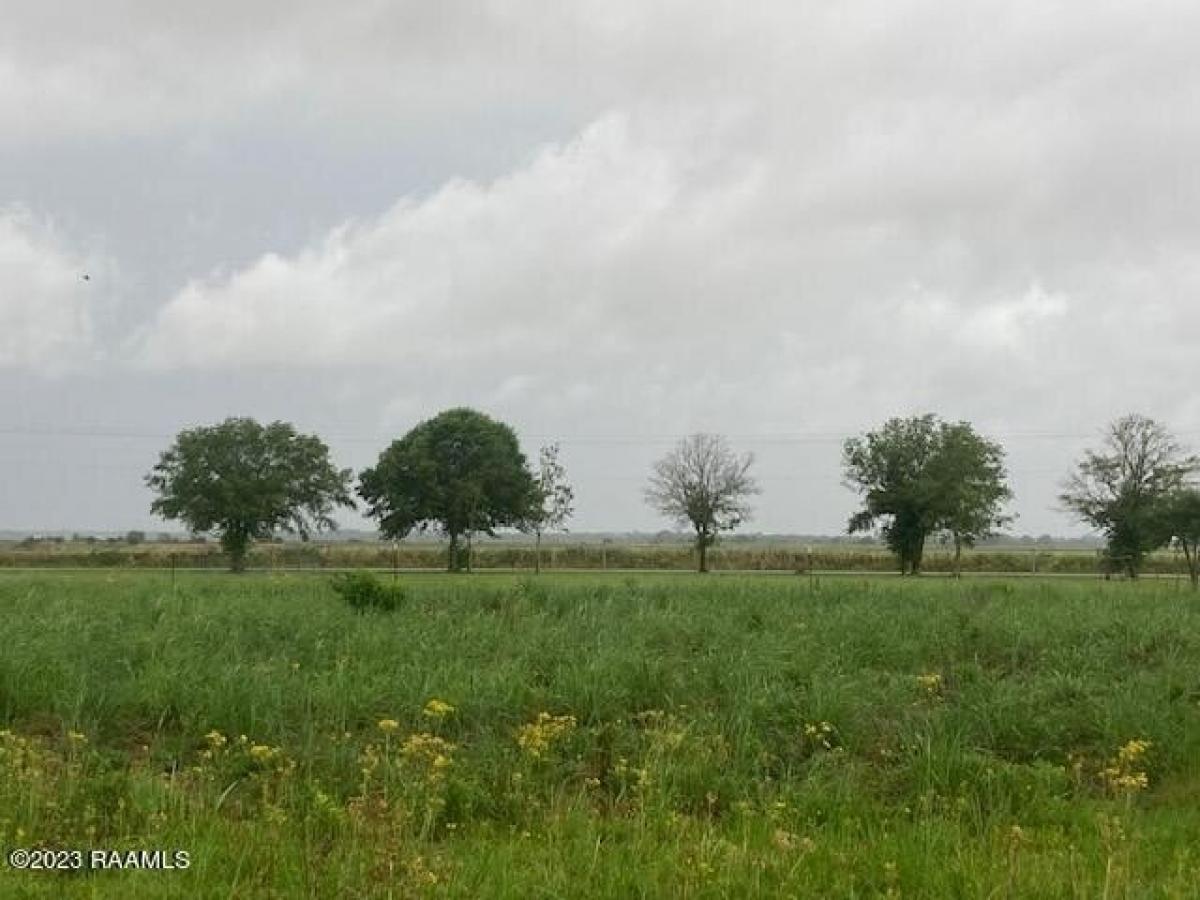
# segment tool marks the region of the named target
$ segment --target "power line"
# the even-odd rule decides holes
[[[0,436],[15,437],[59,437],[116,439],[173,440],[177,435],[173,433],[125,429],[115,426],[0,425]],[[684,433],[605,434],[555,434],[526,432],[523,437],[540,440],[554,440],[566,444],[622,444],[639,445],[675,441],[688,436]],[[839,432],[821,431],[724,433],[729,439],[764,443],[803,444],[840,443],[857,432],[854,428]],[[1006,440],[1079,440],[1094,439],[1100,436],[1097,431],[991,431],[986,436]],[[325,439],[346,442],[383,442],[396,438],[392,432],[358,433],[334,432],[323,433]],[[1173,429],[1176,435],[1200,435],[1199,428]]]

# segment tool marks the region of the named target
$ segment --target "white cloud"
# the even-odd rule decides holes
[[[93,340],[91,279],[104,265],[100,260],[87,258],[66,248],[61,239],[46,223],[40,222],[28,211],[12,207],[0,209],[0,368],[35,368],[43,371],[60,372],[85,365],[96,356],[97,349]]]
[[[594,123],[572,142],[543,149],[528,167],[487,185],[459,180],[448,184],[425,200],[402,200],[377,221],[348,223],[332,231],[322,243],[288,259],[269,254],[234,275],[190,283],[163,309],[138,351],[143,360],[160,368],[245,364],[343,365],[358,363],[389,365],[397,359],[439,365],[453,359],[535,359],[549,338],[575,342],[583,355],[640,348],[645,328],[668,327],[671,314],[666,294],[653,295],[654,279],[673,292],[697,264],[687,256],[720,229],[720,217],[736,199],[743,171],[710,172],[703,154],[639,142],[625,116],[613,116]]]

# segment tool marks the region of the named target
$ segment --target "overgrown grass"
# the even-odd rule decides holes
[[[1200,606],[1190,592],[1165,584],[818,580],[790,577],[404,577],[405,601],[392,613],[356,614],[317,576],[241,577],[100,573],[0,577],[5,626],[0,681],[0,845],[187,849],[193,861],[188,871],[61,874],[0,870],[0,896],[67,897],[602,896],[1194,897],[1200,875]]]
[[[40,541],[0,544],[0,569],[27,568],[161,569],[177,568],[228,569],[229,559],[214,541],[134,544]],[[301,542],[253,544],[246,562],[251,569],[400,569],[440,571],[447,566],[446,546],[432,541],[408,541],[395,545],[377,541]],[[819,544],[812,547],[784,541],[730,539],[709,550],[709,566],[716,571],[836,572],[895,573],[896,558],[882,547],[849,543]],[[558,539],[547,543],[542,552],[543,569],[560,570],[694,571],[697,561],[690,543],[677,541],[643,544],[630,541],[605,542]],[[964,573],[1050,574],[1083,576],[1103,574],[1103,561],[1097,550],[984,547],[965,550],[958,564]],[[472,546],[472,567],[482,570],[533,571],[536,553],[531,542],[481,539]],[[1162,549],[1146,556],[1144,571],[1147,575],[1185,577],[1188,571],[1182,553]],[[954,554],[946,545],[930,543],[922,563],[925,573],[952,573],[955,566]]]

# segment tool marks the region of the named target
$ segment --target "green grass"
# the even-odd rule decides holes
[[[216,542],[143,543],[60,541],[0,542],[0,569],[80,568],[107,569],[193,568],[218,571],[229,568],[229,561]],[[853,543],[819,543],[813,546],[785,539],[741,539],[731,536],[709,551],[710,568],[727,572],[796,571],[872,573],[896,573],[896,558],[883,547]],[[384,541],[257,543],[249,550],[248,567],[265,570],[362,568],[440,571],[446,567],[446,545],[431,541],[405,541],[395,545]],[[634,571],[693,571],[697,563],[693,547],[686,541],[650,543],[566,539],[559,535],[542,549],[543,568],[558,571],[617,570]],[[1095,549],[985,546],[964,551],[959,564],[965,574],[987,574],[1096,576],[1102,574],[1102,558]],[[530,571],[535,566],[535,551],[531,541],[479,539],[472,547],[473,567],[479,570]],[[1186,561],[1178,551],[1161,550],[1148,555],[1143,569],[1146,575],[1186,576]],[[946,545],[930,541],[921,567],[928,574],[954,572],[954,555]]]
[[[728,897],[1195,897],[1200,877],[1200,601],[1174,584],[1042,581],[862,580],[724,576],[402,577],[406,597],[394,613],[357,615],[340,602],[322,576],[180,576],[98,573],[1,576],[0,734],[0,845],[187,849],[193,866],[174,872],[17,873],[0,864],[0,897]],[[1136,738],[1150,749],[1117,764],[1118,750]],[[455,707],[442,718],[422,714],[433,697]]]

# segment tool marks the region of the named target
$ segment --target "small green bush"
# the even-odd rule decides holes
[[[403,588],[398,585],[387,585],[368,572],[358,571],[337,575],[332,581],[333,590],[357,612],[362,613],[373,610],[384,611],[394,611],[403,597]]]

